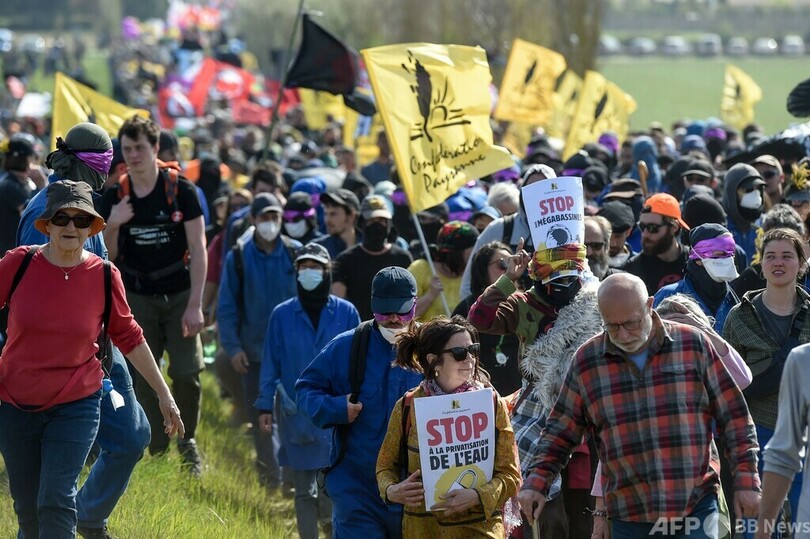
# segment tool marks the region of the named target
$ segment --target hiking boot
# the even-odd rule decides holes
[[[112,535],[108,531],[107,527],[105,526],[101,528],[77,527],[77,531],[78,535],[85,539],[114,539]]]
[[[178,449],[183,460],[183,464],[189,471],[193,477],[198,478],[201,476],[202,468],[201,460],[195,440],[193,438],[185,440],[178,440]]]

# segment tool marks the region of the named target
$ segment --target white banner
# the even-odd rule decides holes
[[[491,480],[494,467],[495,435],[495,421],[492,389],[485,389],[470,392],[414,399],[416,424],[419,441],[420,459],[425,496],[426,510],[432,510],[432,506],[442,501],[441,496],[452,490],[465,488],[470,489],[484,484]]]
[[[539,181],[522,188],[522,195],[535,250],[549,249],[572,243],[584,244],[584,195],[581,177],[561,177]]]

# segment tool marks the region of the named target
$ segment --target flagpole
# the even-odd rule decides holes
[[[416,213],[411,212],[411,214],[420,242],[422,246],[426,261],[427,261],[432,274],[434,277],[438,277],[435,267],[433,263],[428,244],[427,243],[422,229]],[[446,314],[449,318],[451,314],[444,291],[440,290],[440,297]]]
[[[264,146],[259,160],[259,164],[263,164],[267,159],[273,131],[279,120],[279,110],[280,108],[286,81],[286,76],[300,20],[302,16],[304,4],[304,0],[300,0],[292,31],[290,37],[285,57],[284,78],[279,85],[278,93],[275,100],[270,124],[266,132]]]

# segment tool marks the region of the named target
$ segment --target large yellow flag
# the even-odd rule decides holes
[[[725,70],[723,94],[721,102],[721,119],[727,124],[738,129],[742,129],[754,121],[754,105],[762,99],[762,90],[750,76],[737,67],[727,64]]]
[[[580,89],[578,103],[566,141],[563,157],[564,161],[588,143],[595,142],[599,136],[607,131],[615,131],[620,141],[625,138],[629,129],[629,117],[637,108],[636,101],[616,85],[597,72],[588,71]]]
[[[565,58],[556,52],[520,39],[514,39],[499,93],[500,97],[494,115],[495,119],[522,122],[537,125],[546,123],[553,109],[552,99],[556,79],[566,70]]]
[[[135,115],[150,117],[147,110],[130,108],[82,84],[58,71],[55,80],[55,88],[53,104],[52,135],[51,149],[56,150],[56,137],[65,135],[69,129],[78,123],[90,121],[105,129],[111,137],[116,137],[119,129],[125,120]]]
[[[569,132],[571,122],[575,113],[579,98],[579,94],[582,84],[582,79],[573,70],[567,69],[556,79],[554,93],[552,99],[553,106],[551,114],[548,121],[545,126],[549,136],[560,139],[565,140]]]
[[[417,212],[443,202],[472,178],[478,178],[513,165],[512,158],[506,149],[494,145],[489,121],[491,105],[490,85],[491,77],[484,49],[477,47],[414,43],[384,46],[361,51],[367,68],[379,111],[382,117],[400,177],[412,211]]]

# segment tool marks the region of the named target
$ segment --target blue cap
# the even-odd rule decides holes
[[[396,266],[391,266],[382,269],[375,276],[372,283],[371,303],[372,311],[377,314],[400,313],[406,313],[410,311],[416,298],[417,292],[417,284],[412,274],[404,268]]]

